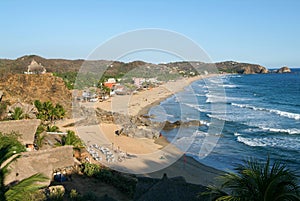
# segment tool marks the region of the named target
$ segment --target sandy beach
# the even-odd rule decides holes
[[[100,123],[99,125],[70,127],[62,129],[63,131],[68,129],[75,130],[80,137],[91,149],[96,150],[101,159],[99,162],[116,170],[146,176],[157,178],[161,178],[163,173],[167,173],[169,177],[183,176],[187,182],[205,185],[212,184],[215,177],[220,175],[222,172],[213,168],[201,164],[194,159],[187,156],[173,145],[167,142],[164,138],[156,140],[145,138],[133,138],[115,134],[116,130],[120,129],[119,125],[111,123]],[[206,76],[199,76],[190,78],[186,78],[172,82],[168,82],[150,90],[141,91],[133,95],[115,96],[106,101],[97,103],[92,105],[88,103],[89,108],[91,106],[109,111],[112,111],[124,114],[135,115],[146,114],[150,107],[157,104],[176,93],[181,91],[195,81],[206,77],[217,76],[215,75],[208,75]],[[114,154],[113,162],[108,160],[106,156],[100,151],[93,147],[95,144],[100,147],[105,148]],[[61,127],[65,124],[70,123],[70,121],[66,122],[58,122],[57,125]],[[130,157],[124,157],[125,154]]]
[[[108,101],[100,102],[96,103],[94,107],[104,109],[104,110],[116,112],[124,114],[128,114],[134,116],[140,114],[146,114],[149,108],[160,103],[160,102],[173,95],[181,91],[188,86],[193,82],[204,78],[216,76],[216,74],[210,74],[208,75],[204,75],[181,79],[176,81],[172,81],[162,84],[157,87],[138,92],[137,94],[120,96],[112,96]]]

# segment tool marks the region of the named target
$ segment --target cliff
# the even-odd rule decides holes
[[[215,64],[219,71],[221,71],[229,73],[249,74],[260,74],[260,73],[264,74],[270,72],[266,68],[260,65],[256,64],[242,63],[231,61],[227,61],[223,62],[220,62]]]

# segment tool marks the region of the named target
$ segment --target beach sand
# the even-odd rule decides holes
[[[187,182],[204,185],[213,184],[215,180],[222,172],[211,167],[206,166],[198,162],[191,157],[185,156],[183,152],[162,138],[156,140],[145,138],[132,138],[124,136],[119,136],[115,135],[115,131],[121,128],[116,124],[101,123],[98,125],[86,126],[82,126],[63,128],[62,131],[69,129],[74,130],[87,145],[91,145],[95,144],[109,148],[112,151],[127,153],[130,157],[123,160],[110,163],[104,160],[104,155],[101,163],[119,171],[133,173],[137,174],[141,176],[146,176],[156,178],[161,178],[164,172],[170,177],[183,176]],[[146,90],[139,92],[135,95],[115,96],[106,101],[94,104],[93,107],[125,114],[134,115],[147,114],[150,107],[159,103],[163,100],[182,90],[193,82],[200,79],[204,78],[205,76],[198,77],[186,78],[173,82],[168,82],[150,90]],[[56,124],[62,128],[64,122],[59,122]],[[207,75],[206,77],[217,76],[215,75]]]
[[[208,74],[210,75],[194,76],[196,77],[184,78],[176,81],[172,81],[162,84],[157,87],[146,90],[140,91],[136,94],[132,95],[114,96],[108,100],[103,102],[99,102],[95,104],[95,108],[96,107],[109,111],[118,112],[118,113],[127,114],[134,116],[140,114],[147,114],[150,107],[157,105],[162,101],[171,96],[183,90],[187,87],[193,82],[204,78],[216,76],[216,74]]]

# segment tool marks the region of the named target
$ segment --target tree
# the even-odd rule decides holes
[[[25,147],[17,140],[18,136],[15,132],[8,135],[0,133],[0,168],[1,166],[0,173],[0,201],[13,201],[24,200],[25,197],[43,187],[43,186],[37,184],[38,182],[42,182],[47,180],[47,178],[40,174],[36,174],[29,177],[21,181],[16,184],[9,186],[5,186],[4,183],[5,176],[8,174],[8,166],[20,156],[19,153],[26,151]],[[12,156],[16,156],[8,162],[6,162],[9,158],[14,157]]]
[[[64,117],[66,112],[62,105],[58,104],[56,104],[55,109],[55,118],[58,119],[62,119]]]
[[[62,105],[58,104],[57,104],[54,106],[51,101],[43,102],[43,103],[38,100],[37,99],[34,103],[34,104],[38,111],[37,118],[42,120],[45,121],[50,121],[51,123],[55,120],[61,119],[65,116],[66,112]]]
[[[243,201],[300,201],[300,194],[299,187],[297,183],[297,176],[291,171],[283,164],[277,161],[274,162],[272,166],[270,163],[270,159],[268,156],[266,163],[261,163],[254,159],[247,160],[236,168],[235,167],[236,173],[227,173],[220,177],[222,183],[221,187],[211,186],[209,187],[212,200]]]
[[[62,146],[67,145],[72,145],[77,148],[83,147],[83,143],[80,138],[77,135],[76,136],[74,131],[69,131],[71,130],[67,131],[67,135],[63,135],[61,138],[61,144]]]
[[[42,124],[40,125],[39,125],[36,131],[35,136],[35,143],[37,144],[38,148],[41,148],[43,144],[43,141],[46,136],[47,135],[43,135],[44,130],[45,132],[45,128]]]
[[[48,124],[47,128],[47,132],[59,132],[59,127],[58,127],[54,125],[55,126],[49,126]]]
[[[19,120],[24,118],[24,114],[22,108],[18,107],[16,107],[13,112],[11,116],[12,119],[15,120]]]

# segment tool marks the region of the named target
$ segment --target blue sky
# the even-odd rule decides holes
[[[147,28],[159,28],[174,31],[184,35],[194,41],[206,51],[213,61],[236,60],[234,61],[257,63],[270,68],[286,65],[293,67],[300,67],[300,1],[296,0],[269,1],[247,0],[224,0],[188,1],[154,0],[150,1],[134,0],[125,1],[117,0],[98,1],[94,0],[80,1],[63,1],[53,0],[49,1],[31,0],[0,0],[0,57],[13,59],[24,55],[35,54],[48,58],[66,58],[70,59],[85,58],[98,46],[116,35],[133,30]],[[166,62],[164,57],[160,58],[156,54],[156,62]]]

